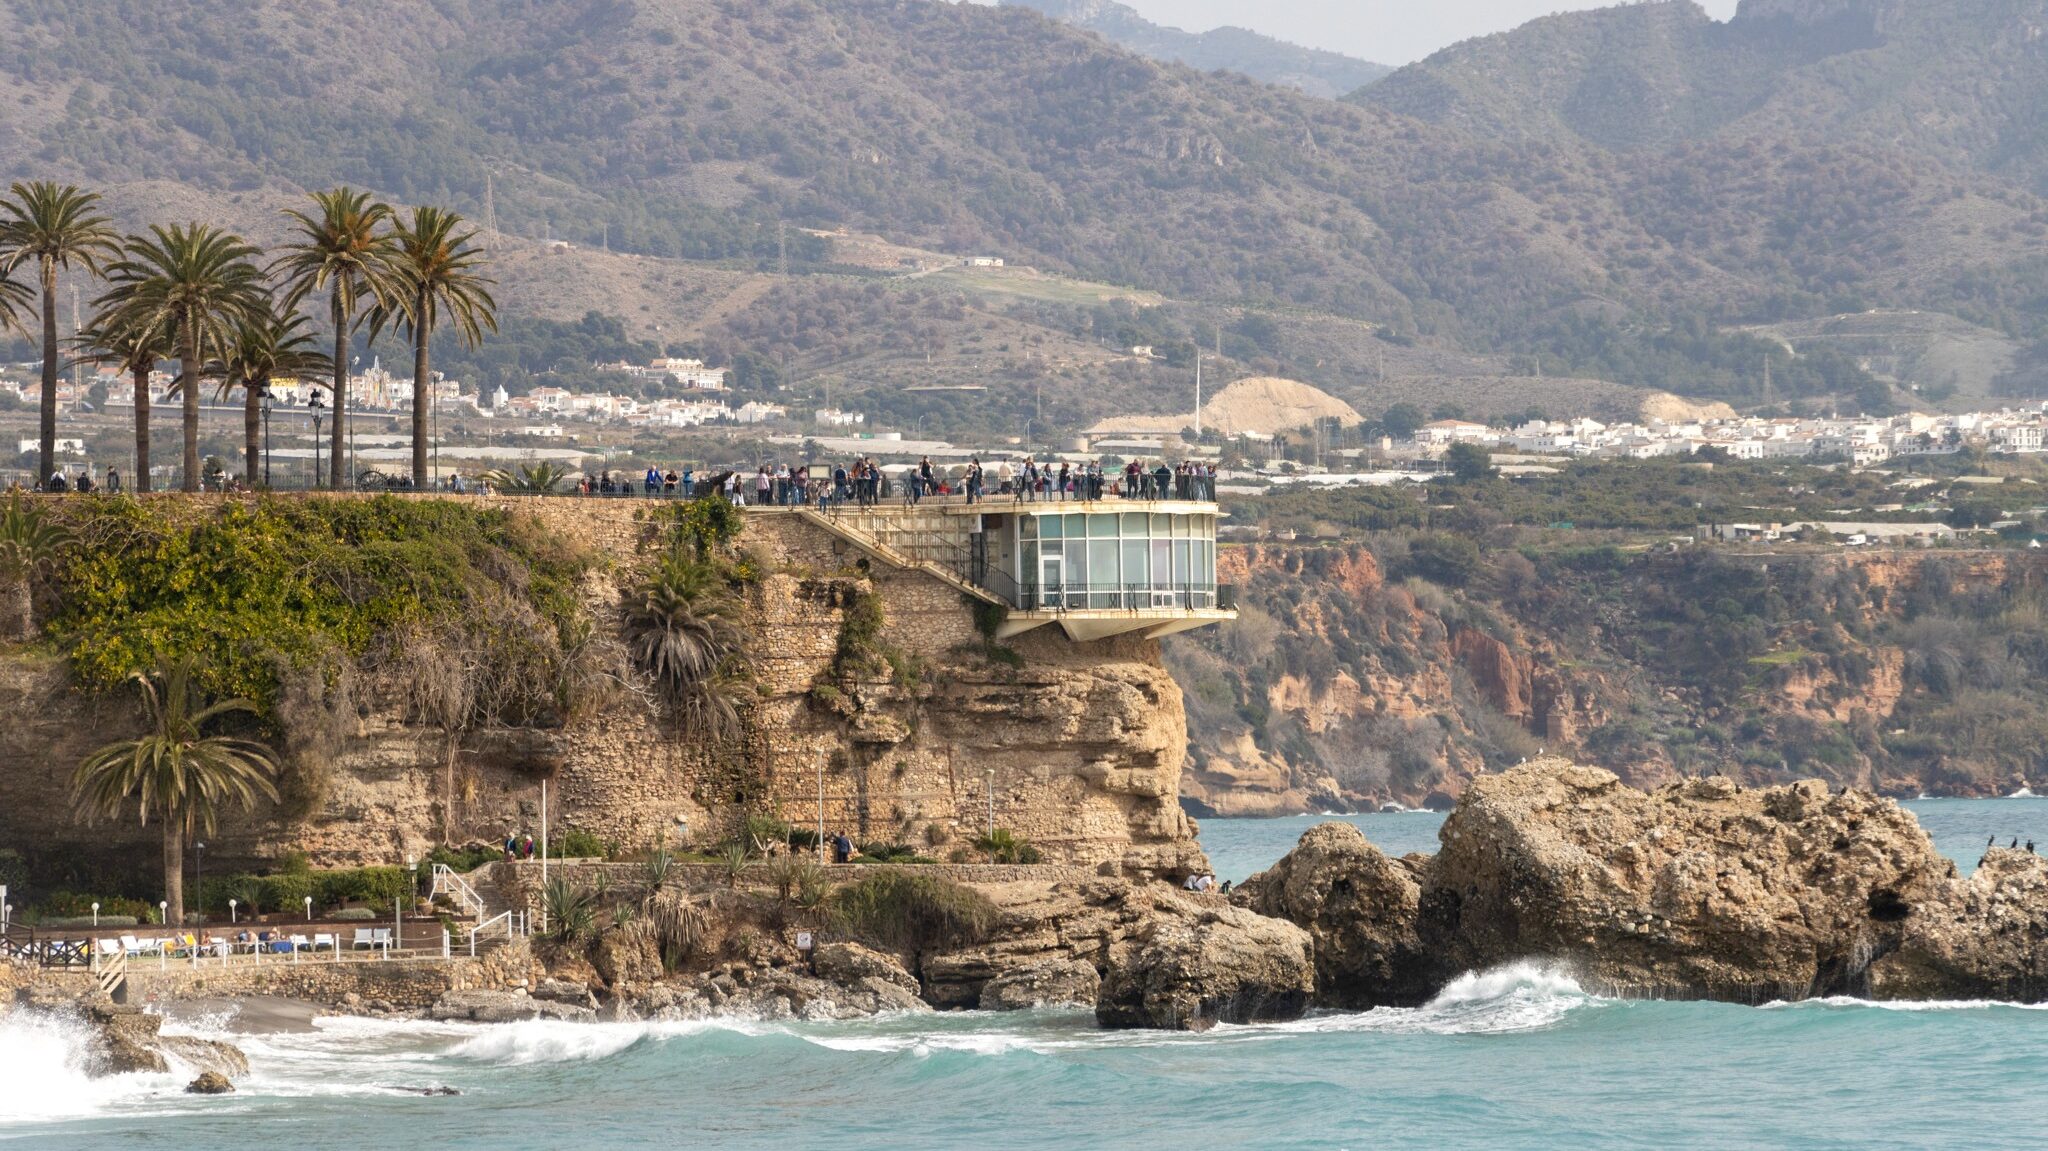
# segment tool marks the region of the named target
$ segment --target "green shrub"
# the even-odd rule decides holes
[[[611,845],[594,834],[580,829],[570,828],[562,831],[554,837],[552,855],[561,858],[608,858],[611,854]]]
[[[982,941],[998,918],[995,906],[979,892],[935,874],[893,870],[870,874],[832,894],[829,902],[835,921],[846,932],[866,942],[891,950],[917,953],[934,948],[957,946]]]
[[[906,843],[862,843],[857,845],[860,856],[869,861],[881,863],[905,863],[914,861],[918,854],[915,848]]]
[[[377,911],[365,907],[343,909],[326,914],[325,918],[335,921],[346,922],[369,922],[381,920],[385,917]]]
[[[975,847],[989,856],[991,862],[1001,864],[1034,864],[1041,861],[1042,853],[1026,839],[1016,835],[1008,829],[997,828],[975,840]]]
[[[52,918],[85,919],[89,924],[92,913],[92,903],[100,903],[100,916],[103,924],[111,917],[128,917],[143,923],[155,922],[158,917],[158,909],[155,903],[128,897],[57,891],[45,898],[35,909],[39,920],[47,920]]]

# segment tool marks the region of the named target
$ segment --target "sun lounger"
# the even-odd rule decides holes
[[[123,953],[124,945],[120,939],[101,938],[96,941],[96,947],[98,954],[102,957],[109,957]]]
[[[389,952],[393,945],[393,932],[389,929],[374,929],[373,937],[374,945]]]
[[[368,949],[374,949],[376,945],[375,932],[369,928],[357,928],[354,932],[351,950]]]
[[[136,935],[121,935],[118,941],[121,948],[130,956],[137,956],[143,953],[143,945]]]
[[[312,950],[317,951],[324,949],[331,951],[335,950],[337,946],[337,935],[330,933],[315,933],[312,937]]]
[[[313,949],[312,941],[302,934],[293,934],[290,938],[292,949],[300,951],[309,951]]]

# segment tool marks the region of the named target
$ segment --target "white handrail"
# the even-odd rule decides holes
[[[480,934],[495,926],[501,926],[508,941],[515,937],[515,912],[508,910],[467,930],[469,955],[473,958],[476,954],[477,942]]]
[[[432,874],[433,882],[430,894],[436,897],[448,894],[465,914],[481,919],[485,915],[487,908],[484,900],[466,881],[463,877],[444,864],[434,864]]]

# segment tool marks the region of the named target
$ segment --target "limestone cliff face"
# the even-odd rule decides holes
[[[2001,551],[1736,554],[1710,548],[1586,557],[1486,553],[1460,587],[1385,577],[1373,551],[1356,546],[1247,546],[1222,552],[1223,578],[1241,585],[1239,623],[1170,641],[1168,660],[1187,692],[1193,750],[1184,792],[1198,812],[1276,814],[1397,804],[1449,806],[1481,769],[1500,769],[1549,750],[1610,769],[1638,788],[1717,771],[1756,785],[1811,775],[1893,794],[2004,794],[2039,777],[2047,732],[2034,729],[2048,663],[2048,628],[2041,625],[2048,564],[2038,554]]]
[[[1019,638],[1011,660],[991,659],[959,591],[926,574],[872,564],[835,536],[790,514],[750,515],[742,541],[770,573],[749,592],[756,723],[737,745],[713,747],[681,739],[626,677],[602,694],[600,707],[560,728],[446,732],[414,721],[396,684],[353,683],[328,746],[304,754],[322,761],[308,811],[230,820],[208,844],[206,868],[255,864],[301,849],[319,866],[395,863],[439,843],[496,842],[510,832],[540,832],[542,781],[547,781],[550,830],[577,829],[624,846],[718,839],[748,802],[797,826],[844,830],[856,840],[899,843],[945,858],[993,824],[1029,839],[1054,863],[1113,864],[1137,874],[1203,867],[1192,824],[1177,802],[1187,737],[1180,692],[1150,640],[1071,644],[1051,628]],[[56,658],[0,652],[0,739],[0,841],[87,863],[117,857],[150,871],[156,832],[127,824],[82,828],[69,817],[68,776],[88,751],[129,731],[135,717],[122,700],[100,700],[72,691]],[[532,508],[551,528],[628,566],[639,534],[630,504],[542,503]],[[834,663],[849,605],[871,595],[882,607],[881,641],[899,658],[869,674],[841,676]],[[621,572],[591,580],[585,596],[598,627],[615,626]]]

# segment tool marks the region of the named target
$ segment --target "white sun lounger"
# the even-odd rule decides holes
[[[312,950],[317,951],[324,949],[332,951],[337,948],[337,935],[329,933],[315,933],[312,937]]]
[[[354,932],[351,946],[351,950],[366,949],[373,949],[377,946],[374,930],[369,928],[357,928]]]

